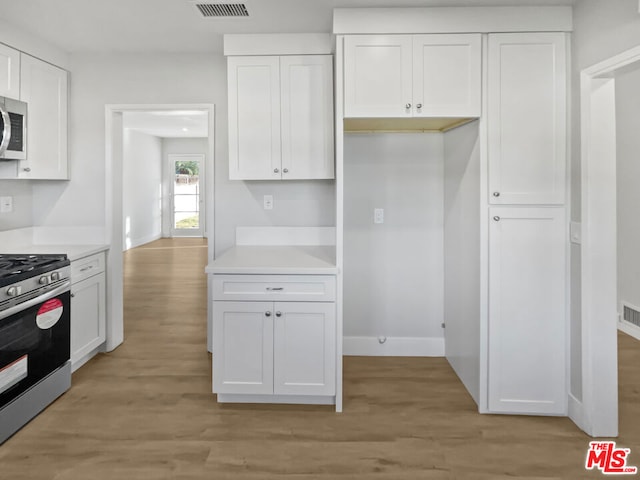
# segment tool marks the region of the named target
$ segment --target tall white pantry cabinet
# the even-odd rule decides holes
[[[417,117],[479,119],[480,168],[477,205],[480,246],[479,251],[478,308],[473,317],[464,321],[479,324],[478,346],[468,352],[476,366],[471,383],[461,377],[483,413],[567,415],[568,242],[567,203],[567,34],[563,28],[531,33],[529,26],[519,25],[514,32],[496,33],[488,29],[482,33],[439,33],[409,32],[405,35],[351,35],[341,22],[359,24],[346,14],[333,22],[343,29],[337,39],[337,84],[344,87],[337,91],[338,255],[338,268],[344,267],[339,239],[343,228],[340,215],[343,198],[349,194],[341,183],[344,134],[356,119],[376,119],[368,125],[384,125],[384,130],[426,131]],[[456,122],[440,121],[431,124],[445,134]],[[440,87],[442,95],[427,95]],[[354,28],[354,34],[366,29]],[[385,117],[386,123],[375,123]]]

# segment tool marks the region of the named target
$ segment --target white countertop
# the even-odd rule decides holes
[[[335,247],[331,246],[236,246],[226,251],[206,267],[205,272],[211,274],[338,274],[335,258]]]
[[[72,261],[100,252],[108,250],[109,245],[74,245],[54,244],[50,245],[28,244],[0,244],[0,254],[66,254],[68,258]]]

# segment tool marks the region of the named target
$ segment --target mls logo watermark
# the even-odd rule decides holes
[[[633,466],[627,466],[627,457],[630,452],[630,448],[616,448],[616,443],[612,441],[605,441],[603,442],[595,441],[589,443],[589,448],[584,466],[588,470],[598,469],[604,474],[612,475],[637,474],[637,467]]]

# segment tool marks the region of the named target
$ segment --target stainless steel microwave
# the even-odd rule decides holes
[[[0,97],[0,160],[26,160],[27,132],[27,103],[4,97]]]

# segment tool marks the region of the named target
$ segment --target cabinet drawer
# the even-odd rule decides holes
[[[214,275],[213,282],[213,300],[242,301],[302,301],[331,302],[335,301],[336,289],[335,276],[325,275]]]
[[[103,252],[72,261],[71,263],[71,279],[72,283],[76,283],[84,279],[105,271],[105,257]]]

